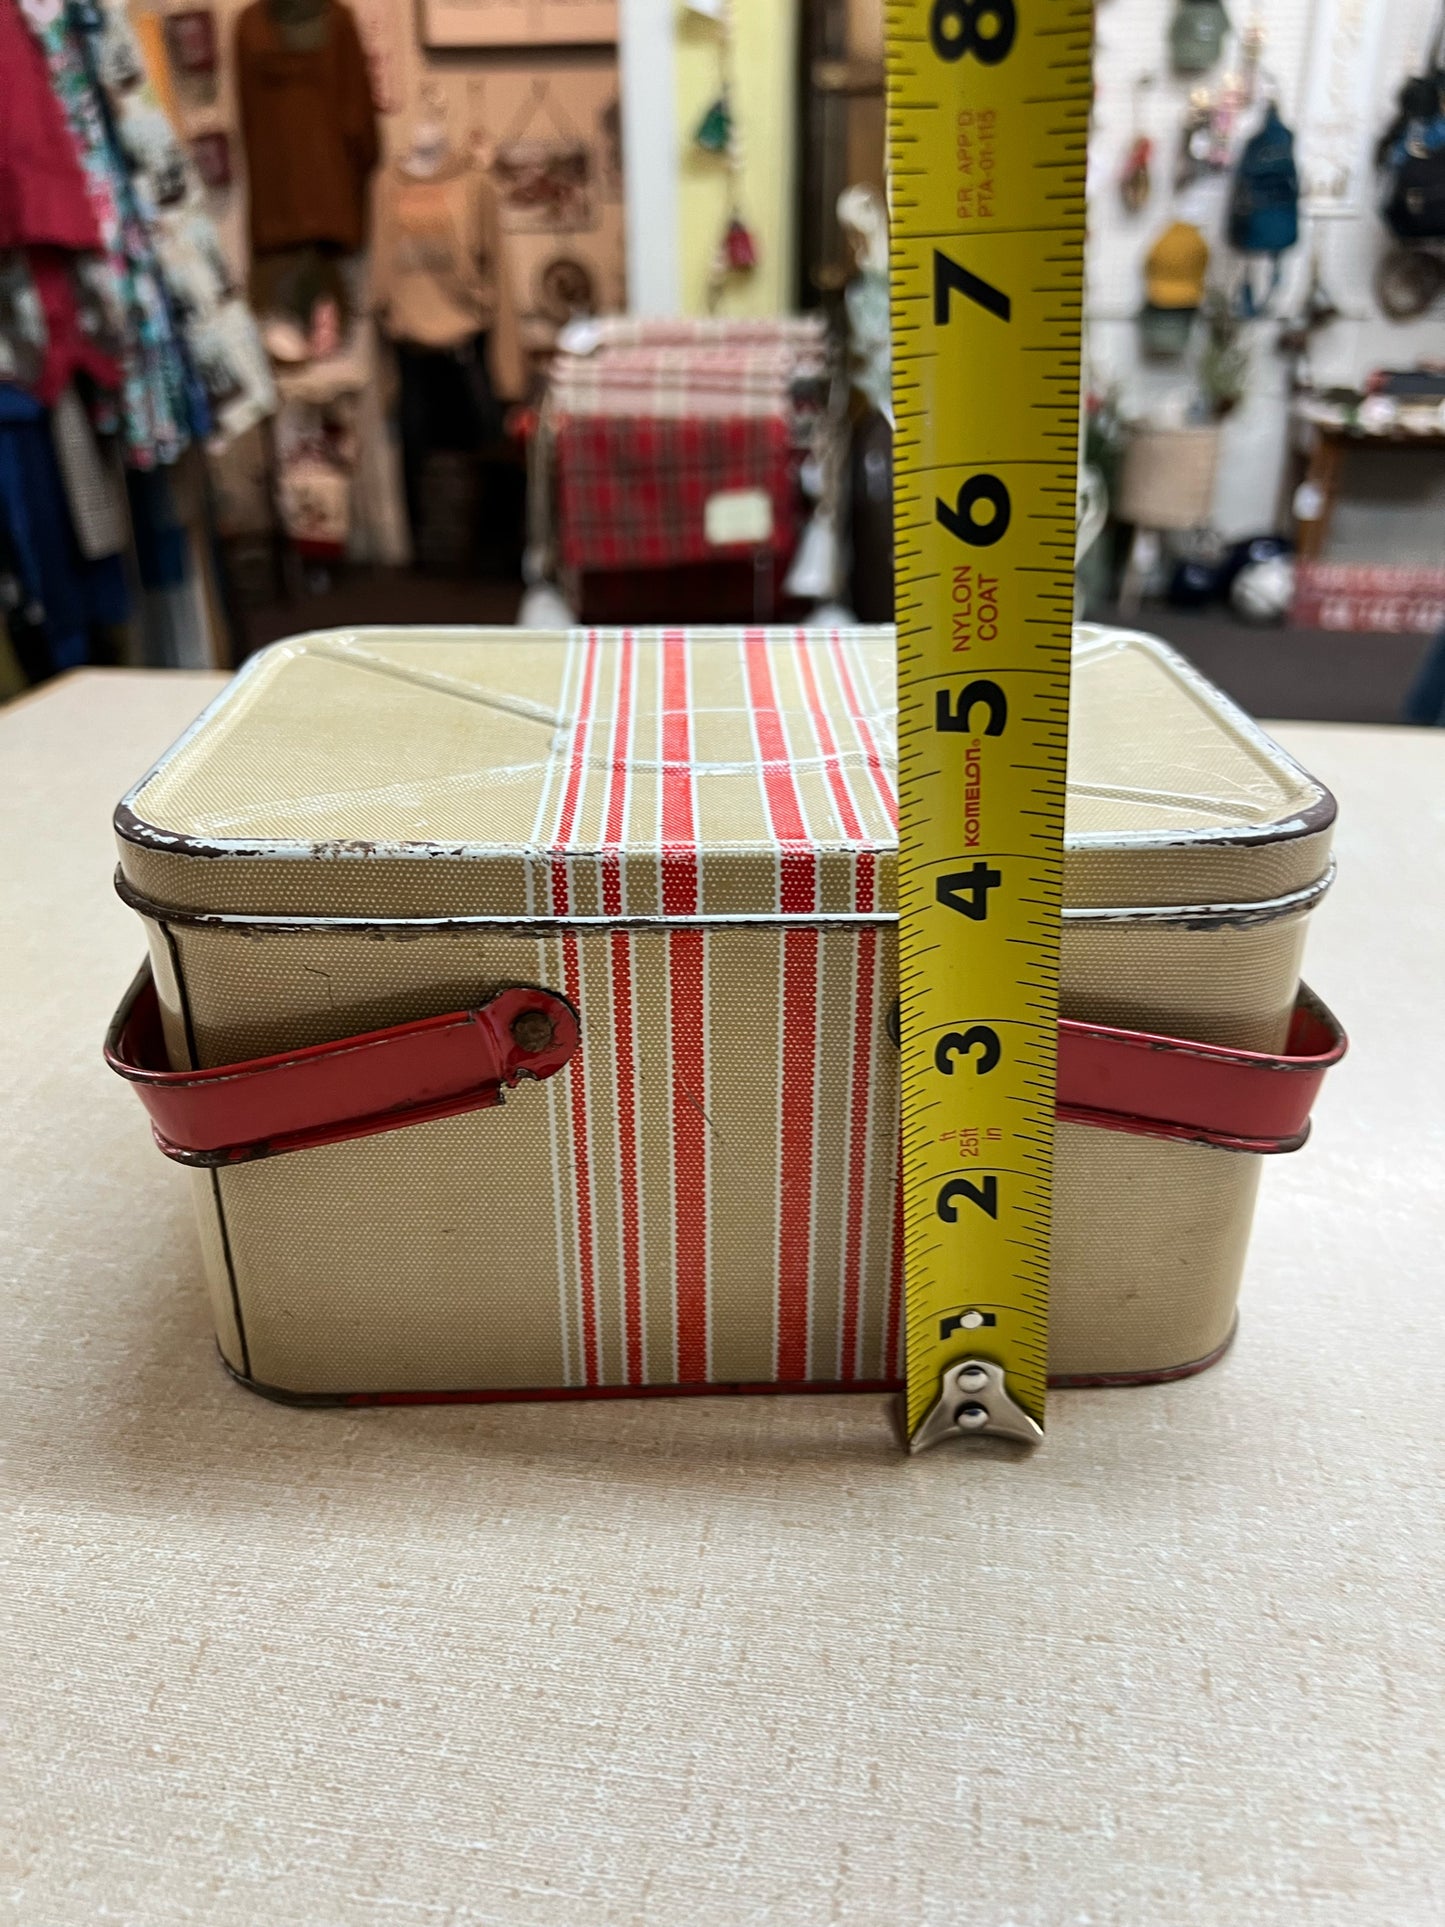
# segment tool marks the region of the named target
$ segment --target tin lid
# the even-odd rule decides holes
[[[258,654],[117,809],[124,892],[142,908],[176,915],[321,920],[891,916],[896,903],[894,644],[891,631],[585,630],[565,632],[375,629],[305,635]],[[1255,726],[1165,646],[1143,636],[1086,628],[1076,638],[1065,876],[1068,910],[1091,915],[1150,906],[1261,906],[1318,887],[1327,867],[1333,801]]]

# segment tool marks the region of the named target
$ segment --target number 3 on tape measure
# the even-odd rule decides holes
[[[1083,0],[890,0],[887,8],[894,374],[895,599],[899,649],[900,933],[907,1433],[914,1450],[941,1438],[983,1432],[1036,1441],[1044,1414],[1076,449],[1084,171],[1090,91],[1090,12]]]

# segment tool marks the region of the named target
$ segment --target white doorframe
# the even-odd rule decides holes
[[[681,302],[679,247],[679,160],[675,102],[675,66],[676,0],[619,0],[619,70],[626,233],[625,238],[626,276],[629,311],[636,316],[663,317],[679,314]]]

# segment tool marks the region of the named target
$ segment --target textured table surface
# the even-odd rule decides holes
[[[0,1920],[38,1927],[73,1923],[605,1927],[623,1923],[1044,1927],[1429,1924],[1443,1920],[1440,1399],[1445,1213],[1445,905],[1445,734],[1286,726],[1282,739],[1341,796],[1340,883],[1315,917],[1308,974],[1352,1030],[1353,1054],[1327,1085],[1311,1146],[1267,1169],[1236,1348],[1215,1372],[1174,1386],[1058,1395],[1047,1446],[1030,1460],[947,1450],[905,1461],[877,1397],[305,1413],[272,1406],[231,1385],[214,1357],[183,1180],[151,1147],[138,1104],[97,1060],[104,1025],[142,950],[138,926],[110,892],[109,806],[215,687],[215,678],[95,672],[0,711],[5,994],[0,1242],[4,1513],[0,1563]]]

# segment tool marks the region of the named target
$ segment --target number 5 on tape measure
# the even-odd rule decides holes
[[[1090,92],[1091,11],[1081,0],[890,0],[887,8],[896,594],[899,663],[901,988],[907,1434],[913,1448],[976,1432],[1034,1441],[1042,1435],[1046,1386],[1055,1073],[1074,545],[1086,150]]]

